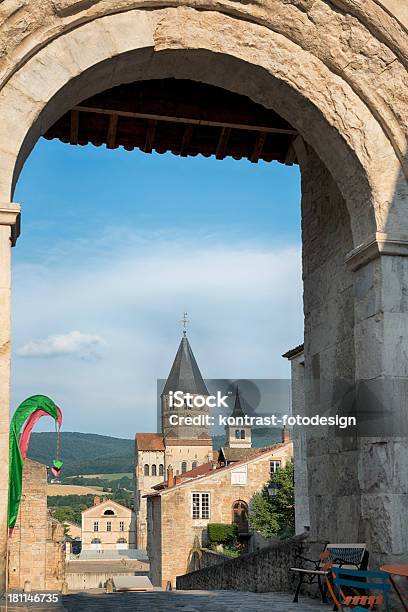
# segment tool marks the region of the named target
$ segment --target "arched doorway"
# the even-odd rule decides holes
[[[397,285],[402,286],[407,255],[405,210],[407,193],[403,167],[406,143],[404,118],[407,112],[402,94],[390,90],[387,71],[390,64],[396,80],[405,81],[404,55],[400,53],[401,27],[391,14],[372,4],[363,16],[355,8],[349,15],[336,9],[335,3],[276,2],[276,11],[261,7],[257,13],[247,5],[236,7],[233,17],[229,6],[205,12],[182,6],[155,10],[128,10],[124,4],[118,14],[106,14],[93,2],[84,4],[69,0],[56,4],[55,13],[45,15],[31,5],[31,41],[11,40],[6,19],[2,31],[9,53],[0,96],[1,142],[5,143],[0,156],[0,224],[1,276],[0,309],[3,315],[0,339],[0,410],[8,415],[10,356],[10,242],[15,244],[19,231],[19,207],[11,203],[19,171],[37,139],[68,113],[75,118],[78,104],[113,87],[136,82],[172,78],[203,83],[235,93],[274,111],[302,137],[294,140],[288,160],[295,155],[302,168],[303,203],[303,240],[305,335],[305,371],[312,384],[306,399],[306,412],[329,399],[321,397],[321,386],[330,397],[338,379],[347,386],[370,379],[395,378],[408,375],[385,347],[396,345],[393,323],[396,305],[387,301],[386,275],[392,274]],[[380,557],[392,553],[399,540],[395,507],[404,506],[397,483],[385,492],[373,492],[369,470],[376,447],[353,440],[337,439],[316,433],[307,448],[313,535],[318,538],[344,540],[352,523],[357,536],[369,542],[379,521],[393,525],[383,543],[373,542],[371,547]],[[338,521],[322,521],[318,506],[323,494],[338,511]],[[347,476],[348,496],[340,480],[337,490],[329,486],[322,492],[318,483],[334,483],[339,470]],[[7,450],[8,418],[4,418],[1,430],[5,455]],[[399,305],[400,330],[406,328],[406,306]],[[0,482],[2,500],[7,500],[7,476]],[[391,457],[398,449],[393,440],[385,440]],[[76,118],[70,125],[70,137],[76,138]],[[114,119],[107,127],[113,145]],[[153,125],[143,145],[150,148]],[[383,32],[378,21],[379,11],[387,26]],[[343,40],[344,31],[352,32],[352,42]],[[319,19],[308,19],[310,10],[317,10]],[[6,512],[4,501],[1,514],[4,524]],[[386,463],[387,473],[392,467],[390,458]],[[366,355],[377,355],[377,360],[368,360]],[[371,65],[364,50],[370,49]],[[292,27],[300,19],[303,27]],[[405,331],[396,336],[406,340]],[[5,536],[0,543],[4,552]]]
[[[248,534],[249,529],[248,518],[248,505],[244,500],[238,500],[233,503],[232,512],[232,522],[237,525],[239,534]]]

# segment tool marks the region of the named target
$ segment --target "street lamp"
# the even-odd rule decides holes
[[[277,483],[273,482],[268,485],[267,489],[269,497],[275,497],[277,494],[280,488],[280,485]]]

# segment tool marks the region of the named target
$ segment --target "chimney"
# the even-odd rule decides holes
[[[173,470],[172,466],[169,466],[167,470],[167,484],[168,488],[172,488],[175,484],[175,482]]]
[[[288,443],[292,440],[290,440],[290,435],[289,431],[285,425],[282,430],[282,443]]]
[[[99,496],[95,496],[94,499],[94,506],[96,506],[100,504],[101,502],[100,498]]]

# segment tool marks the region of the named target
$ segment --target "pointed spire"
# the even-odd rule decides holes
[[[184,332],[168,378],[163,391],[163,395],[167,395],[171,391],[182,391],[185,393],[189,393],[203,395],[209,395],[209,394],[196,361],[187,337],[184,334]]]
[[[236,417],[243,417],[246,415],[245,414],[242,408],[240,399],[239,390],[238,386],[237,385],[236,390],[235,401],[233,410],[231,416]]]

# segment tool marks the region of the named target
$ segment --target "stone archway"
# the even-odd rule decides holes
[[[49,0],[38,7],[31,3],[18,14],[6,9],[0,39],[8,54],[3,64],[0,97],[0,311],[0,373],[1,449],[7,449],[9,397],[10,339],[10,244],[15,242],[19,229],[19,207],[10,202],[20,170],[36,141],[59,116],[87,97],[118,84],[156,78],[173,77],[200,81],[239,93],[277,112],[295,126],[306,144],[298,146],[297,153],[302,170],[303,259],[305,290],[305,358],[307,378],[314,383],[305,391],[308,412],[325,401],[316,389],[316,382],[345,380],[352,385],[359,380],[408,377],[407,366],[394,359],[388,347],[406,341],[407,306],[396,297],[405,280],[408,249],[407,188],[405,177],[407,102],[404,96],[408,44],[405,27],[373,0],[366,0],[364,13],[347,0],[274,0],[272,5],[238,5],[228,2],[151,9],[150,5],[121,0],[108,7],[103,1]],[[334,537],[341,540],[350,534],[349,523],[356,525],[352,535],[369,541],[378,557],[399,554],[402,545],[395,508],[405,515],[406,484],[390,479],[390,490],[377,490],[366,467],[369,457],[380,458],[374,444],[312,436],[307,446],[313,534],[319,538]],[[385,470],[390,471],[395,454],[406,441],[386,440]],[[321,518],[321,498],[326,498],[327,514],[340,516],[336,524]],[[7,476],[5,467],[0,482],[1,499],[6,500]],[[28,23],[25,38],[15,26],[20,18]],[[337,472],[347,476],[333,491],[332,482]],[[0,507],[0,525],[5,525],[5,502]],[[384,515],[391,526],[383,535]],[[347,508],[349,519],[343,520]]]
[[[236,500],[232,506],[232,522],[237,526],[239,534],[247,534],[249,529],[248,516],[248,505],[245,501],[241,500]]]

